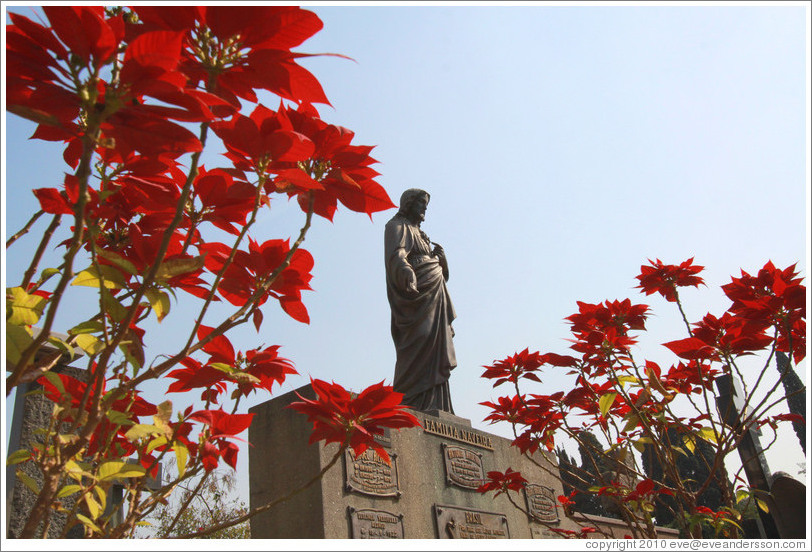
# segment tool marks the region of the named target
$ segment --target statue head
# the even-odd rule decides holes
[[[430,200],[430,194],[424,190],[415,188],[411,188],[403,192],[400,199],[400,205],[398,214],[403,216],[415,223],[418,224],[424,220],[426,208]]]

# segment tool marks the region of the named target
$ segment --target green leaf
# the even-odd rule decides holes
[[[627,415],[627,419],[626,424],[623,429],[623,432],[628,432],[633,430],[640,424],[641,420],[639,416],[632,412]]]
[[[156,275],[156,279],[161,280],[167,280],[177,276],[198,270],[204,265],[204,256],[201,255],[196,257],[188,258],[169,259],[162,263],[159,268]]]
[[[73,360],[75,356],[75,349],[59,337],[52,335],[47,338],[49,343],[55,346],[70,357],[70,360]]]
[[[102,512],[106,509],[106,504],[107,497],[106,493],[104,489],[97,485],[93,487],[93,492],[95,493]]]
[[[70,485],[66,485],[59,490],[57,494],[57,498],[62,498],[73,494],[81,490],[81,486],[77,484],[72,484]]]
[[[106,413],[106,416],[110,422],[116,425],[122,426],[126,426],[133,425],[134,423],[127,414],[119,411],[111,410]]]
[[[96,253],[103,258],[109,261],[126,272],[132,275],[139,275],[138,271],[132,262],[122,257],[115,252],[101,249],[97,249]]]
[[[34,341],[29,329],[23,326],[6,324],[6,360],[8,363],[15,364],[21,359],[23,351]]]
[[[105,347],[105,343],[94,336],[90,334],[79,334],[76,338],[77,345],[89,355],[93,356],[103,351]]]
[[[46,379],[53,385],[54,385],[61,395],[65,395],[66,393],[63,382],[59,375],[51,371],[48,371],[43,374]]]
[[[108,265],[97,266],[91,266],[79,273],[71,284],[74,286],[82,286],[100,288],[103,277],[105,287],[111,289],[120,289],[126,287],[126,284],[121,273],[115,267]]]
[[[40,490],[39,485],[34,479],[24,472],[20,470],[17,470],[16,473],[17,478],[29,489],[35,494],[39,494]]]
[[[26,449],[20,449],[9,455],[7,459],[7,465],[13,465],[21,463],[26,461],[31,458],[31,452]]]
[[[747,491],[748,490],[740,489],[736,491],[736,502],[740,502],[749,498],[751,493]]]
[[[617,381],[621,383],[626,383],[637,384],[639,383],[639,379],[637,377],[626,375],[621,375],[617,377]]]
[[[89,333],[94,333],[103,332],[104,327],[101,321],[97,320],[89,320],[79,324],[68,330],[69,334],[74,335],[84,334]]]
[[[606,417],[607,413],[616,399],[617,393],[608,393],[599,398],[599,409],[602,416]]]
[[[145,294],[156,315],[159,322],[161,322],[170,310],[170,302],[169,295],[164,291],[153,289],[146,289]]]
[[[114,321],[119,322],[123,321],[127,314],[127,310],[116,297],[108,290],[102,287],[101,292],[106,312],[110,314]]]
[[[755,497],[756,503],[758,507],[766,513],[769,513],[769,508],[766,502],[761,499],[757,497]]]

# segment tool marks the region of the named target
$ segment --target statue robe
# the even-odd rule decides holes
[[[443,410],[453,413],[448,384],[451,370],[457,365],[453,341],[452,321],[457,317],[448,292],[439,258],[432,255],[431,244],[417,225],[398,213],[387,223],[385,229],[385,255],[387,294],[391,309],[391,331],[397,354],[393,386],[395,391],[405,394],[403,402],[419,410]],[[416,297],[407,295],[405,291],[411,278],[415,279],[419,293]]]

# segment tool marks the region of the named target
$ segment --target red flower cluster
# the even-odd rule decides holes
[[[225,391],[228,383],[236,384],[238,395],[247,396],[258,388],[264,389],[271,394],[273,383],[280,385],[285,381],[287,375],[298,374],[290,361],[277,355],[279,346],[273,346],[262,349],[255,349],[235,354],[234,348],[226,336],[218,335],[203,346],[203,351],[211,355],[205,365],[189,356],[181,361],[183,367],[169,372],[166,376],[175,380],[168,388],[168,392],[185,392],[197,388],[203,388],[201,399],[217,404],[219,395]],[[202,341],[208,338],[213,328],[201,325],[198,331],[198,338]]]
[[[400,403],[404,394],[394,392],[391,386],[385,386],[382,381],[367,388],[357,395],[351,393],[338,384],[311,379],[311,385],[317,396],[314,400],[298,396],[302,401],[293,403],[287,407],[307,415],[314,428],[309,441],[313,443],[323,440],[327,443],[335,442],[352,448],[356,456],[371,448],[389,464],[389,454],[373,437],[384,434],[384,428],[405,428],[419,426],[421,422],[413,415],[405,410],[409,407]]]
[[[641,265],[641,274],[636,277],[640,282],[639,288],[648,295],[659,293],[669,302],[677,302],[677,287],[695,286],[704,285],[704,280],[696,275],[703,270],[704,266],[693,265],[693,257],[677,265],[665,265],[658,259],[654,261],[649,260],[650,266]]]
[[[646,305],[633,305],[629,299],[621,301],[607,301],[597,304],[577,302],[580,311],[566,318],[571,324],[571,331],[575,337],[571,348],[581,353],[586,364],[584,370],[596,369],[596,375],[602,374],[612,363],[615,357],[623,357],[627,355],[630,347],[637,342],[627,333],[631,330],[644,330],[648,309]]]
[[[494,497],[510,491],[520,491],[528,484],[527,480],[518,472],[513,471],[509,466],[505,472],[495,471],[491,471],[487,472],[487,479],[483,484],[478,487],[477,491],[483,494],[492,491],[496,491]]]
[[[806,290],[793,265],[782,270],[775,267],[769,260],[754,277],[743,270],[741,278],[732,278],[731,283],[722,286],[723,292],[734,302],[728,311],[748,321],[752,325],[758,327],[775,327],[779,335],[776,345],[777,350],[785,352],[793,356],[796,364],[805,358],[806,350],[806,337],[805,308]]]
[[[488,366],[482,366],[486,369],[481,377],[488,379],[495,379],[493,386],[496,387],[506,382],[517,384],[519,379],[522,378],[538,382],[541,381],[535,373],[545,364],[562,367],[575,367],[578,361],[574,357],[559,355],[552,353],[542,354],[538,352],[531,353],[527,348],[520,352],[498,361]]]

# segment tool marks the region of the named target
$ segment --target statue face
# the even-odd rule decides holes
[[[416,223],[424,221],[428,202],[428,198],[422,194],[412,201],[408,210],[408,215],[411,220]]]

